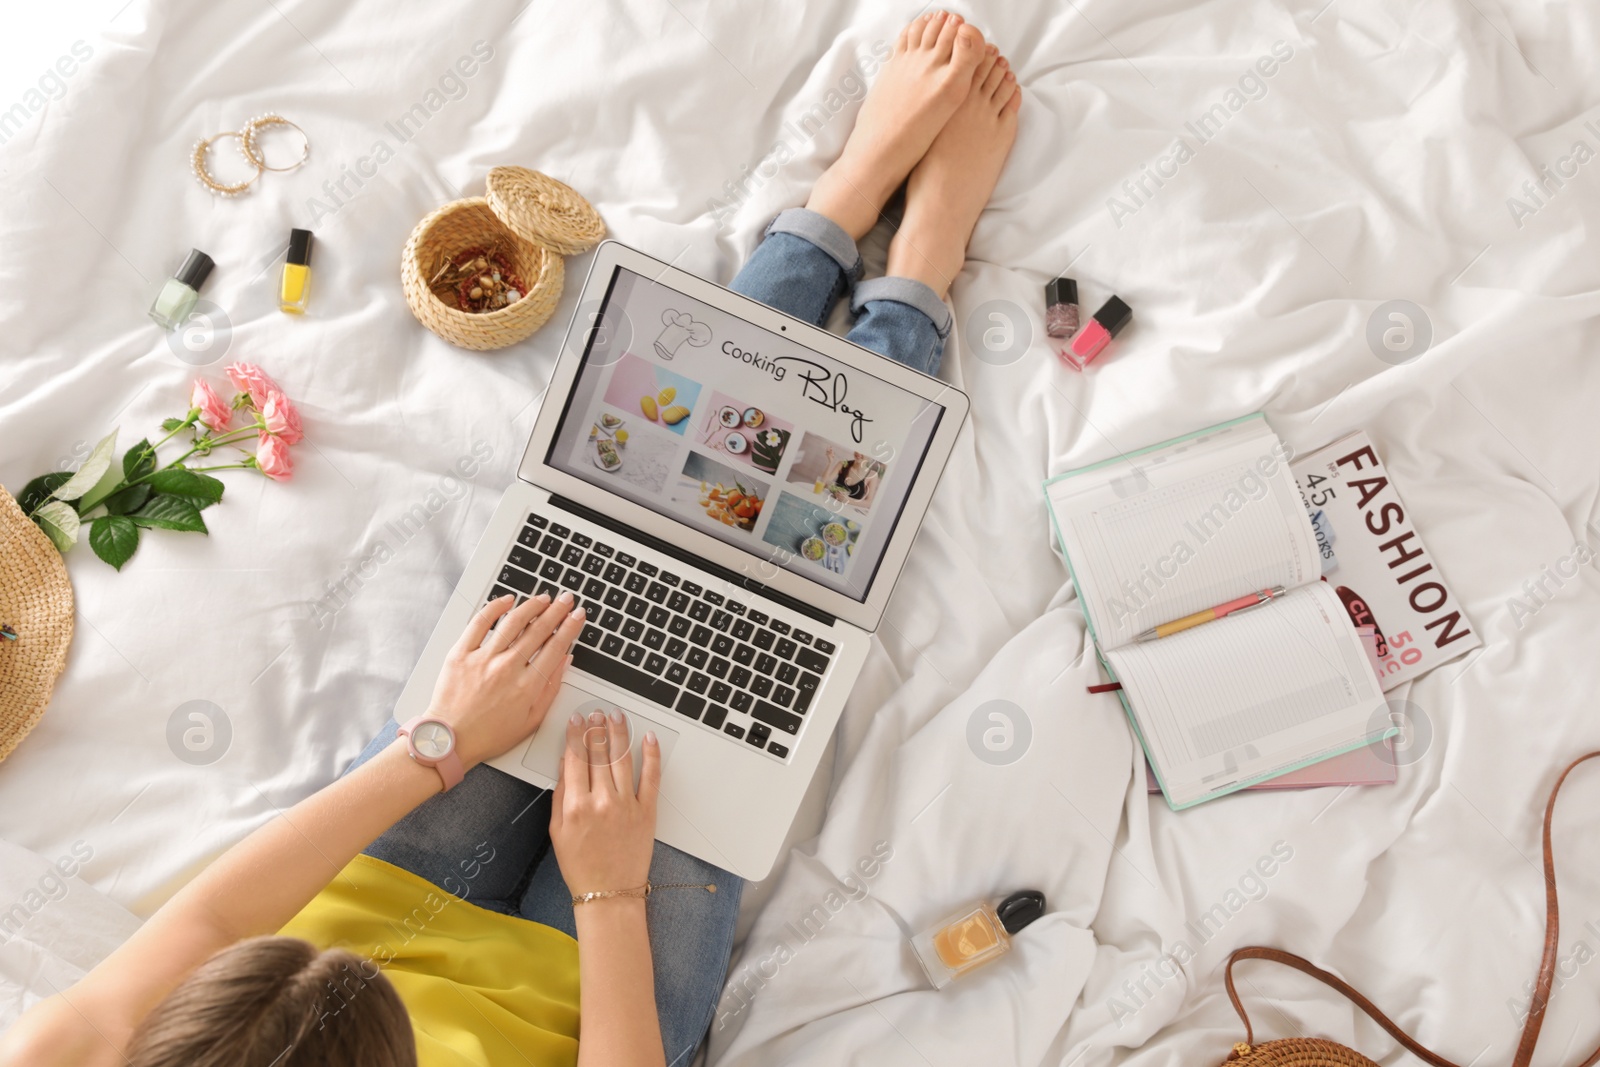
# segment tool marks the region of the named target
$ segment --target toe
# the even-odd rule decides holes
[[[925,49],[932,49],[936,44],[940,32],[949,15],[943,11],[935,11],[928,16],[923,28],[920,46]]]
[[[937,38],[935,46],[935,52],[941,60],[948,60],[952,55],[957,37],[964,23],[960,17],[952,14],[945,18]]]
[[[1001,109],[1020,93],[1014,74],[1008,70],[1005,75],[1000,85],[994,92],[991,98],[994,105],[997,109]]]
[[[979,88],[980,93],[992,94],[994,86],[988,84],[990,78],[1004,76],[995,74],[999,61],[998,53],[986,52],[978,62],[974,71],[972,84]]]
[[[922,16],[902,28],[896,40],[893,50],[893,54],[899,54],[905,51],[913,34],[920,40],[920,23]]]
[[[982,80],[979,84],[979,92],[984,96],[992,98],[1003,82],[1008,70],[1008,64],[1004,57],[997,56],[980,66],[979,72],[982,76]]]
[[[929,23],[933,18],[935,13],[929,12],[918,16],[904,29],[902,34],[905,50],[917,49],[921,47],[923,36]]]
[[[986,55],[985,43],[981,32],[969,24],[962,24],[957,32],[952,62],[958,67],[970,67],[976,64],[979,59]]]
[[[1019,84],[1008,101],[1001,110],[1001,117],[1014,116],[1019,112],[1022,101],[1022,95]]]

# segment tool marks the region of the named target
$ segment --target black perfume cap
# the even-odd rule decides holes
[[[313,236],[312,231],[301,229],[291,229],[287,259],[288,264],[309,266],[311,255],[312,240]]]
[[[197,249],[192,249],[188,257],[180,269],[174,276],[176,280],[198,291],[214,268],[214,262],[210,256]]]
[[[1130,307],[1118,297],[1112,296],[1092,317],[1103,326],[1111,336],[1115,337],[1127,324],[1131,320],[1132,312]]]
[[[1078,301],[1078,291],[1075,279],[1064,277],[1059,277],[1047,283],[1045,289],[1047,306],[1052,306],[1060,304],[1071,304],[1076,305]]]
[[[1023,890],[1009,896],[997,905],[996,912],[1003,926],[1009,934],[1015,934],[1044,914],[1045,908],[1045,897],[1041,892],[1034,890]]]

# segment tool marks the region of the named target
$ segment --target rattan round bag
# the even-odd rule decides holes
[[[560,181],[522,167],[500,166],[489,171],[486,195],[449,202],[423,219],[414,229],[402,254],[402,281],[407,304],[417,319],[438,336],[461,347],[481,351],[499,349],[526,339],[549,319],[559,302],[565,277],[562,256],[583,253],[604,238],[605,227],[596,210],[580,195]],[[462,254],[477,250],[503,263],[524,288],[513,302],[494,310],[470,311],[438,294],[441,282],[460,272]]]
[[[1458,1067],[1455,1063],[1431,1051],[1406,1033],[1365,996],[1338,977],[1295,954],[1274,948],[1251,946],[1234,950],[1225,967],[1225,985],[1230,1001],[1245,1027],[1245,1037],[1224,1061],[1224,1067],[1378,1067],[1373,1060],[1348,1047],[1328,1039],[1299,1037],[1254,1043],[1254,1029],[1235,986],[1233,968],[1241,960],[1265,960],[1285,965],[1312,977],[1340,993],[1412,1053],[1433,1067]],[[1557,967],[1559,943],[1559,914],[1552,832],[1556,802],[1562,787],[1574,770],[1590,760],[1600,759],[1600,750],[1575,759],[1559,775],[1546,801],[1543,824],[1543,852],[1546,899],[1545,942],[1522,1035],[1510,1067],[1530,1067],[1549,1003]],[[1599,1046],[1576,1067],[1594,1067],[1600,1060]]]
[[[1226,1062],[1237,1067],[1380,1067],[1375,1062],[1356,1051],[1331,1040],[1316,1038],[1290,1038],[1264,1042],[1253,1047],[1242,1043],[1235,1046],[1234,1055]]]
[[[74,597],[64,560],[45,534],[25,515],[14,498],[0,486],[0,625],[6,627],[0,639],[0,761],[6,758],[38,722],[49,702],[55,681],[64,667],[74,628]]]

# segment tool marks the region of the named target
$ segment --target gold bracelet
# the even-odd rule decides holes
[[[655,891],[665,889],[702,889],[713,894],[717,891],[715,884],[694,884],[688,883],[654,884],[647,881],[644,885],[625,889],[588,892],[571,897],[571,902],[574,907],[593,901],[610,898],[624,897],[646,899]]]

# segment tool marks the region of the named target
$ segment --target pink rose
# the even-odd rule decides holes
[[[260,408],[270,392],[281,391],[275,381],[255,364],[247,363],[234,363],[226,368],[227,375],[237,389],[249,394],[256,407]]]
[[[293,466],[288,447],[281,438],[263,431],[259,436],[258,446],[255,456],[255,463],[262,473],[275,480],[286,481],[292,476]]]
[[[191,408],[200,410],[199,418],[213,433],[222,434],[232,422],[232,410],[228,403],[222,400],[210,385],[204,379],[195,379],[191,395]]]
[[[271,389],[260,406],[261,415],[269,432],[280,437],[285,444],[292,445],[302,440],[304,435],[300,416],[294,404],[279,390]]]

